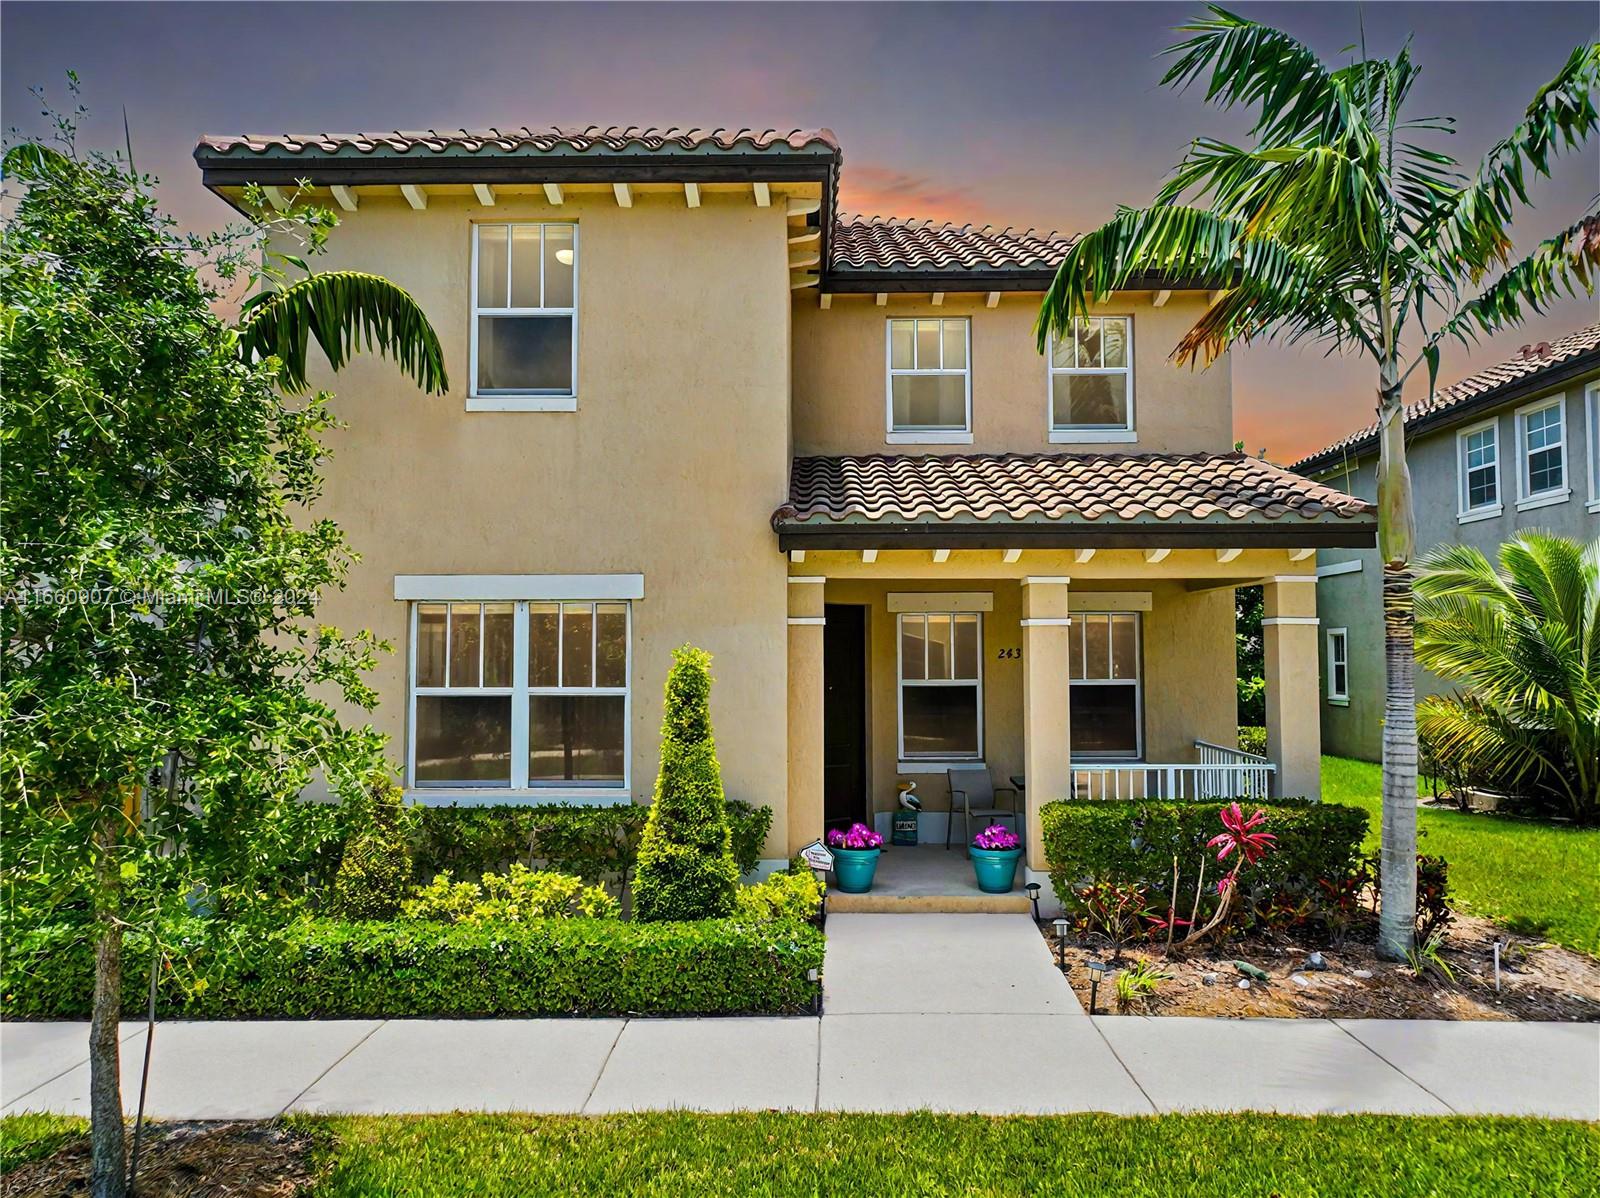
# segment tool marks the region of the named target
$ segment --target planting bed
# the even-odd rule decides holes
[[[1442,958],[1454,976],[1452,982],[1433,975],[1419,979],[1408,965],[1378,960],[1370,928],[1359,928],[1338,948],[1314,933],[1240,936],[1163,955],[1160,945],[1133,945],[1124,950],[1119,972],[1143,959],[1170,976],[1150,996],[1120,1005],[1114,980],[1107,979],[1099,986],[1098,1011],[1111,1014],[1294,1018],[1398,1018],[1466,1020],[1600,1021],[1600,959],[1508,932],[1485,920],[1459,915],[1447,930]],[[1091,985],[1085,963],[1094,959],[1110,962],[1111,949],[1102,943],[1079,947],[1069,931],[1065,955],[1069,981],[1087,1010]],[[1244,961],[1266,971],[1270,981],[1251,980],[1246,990],[1233,961]],[[1501,990],[1494,987],[1493,943],[1502,940]],[[1313,950],[1320,950],[1328,969],[1321,971],[1300,968]],[[1057,942],[1047,921],[1040,925],[1054,955]]]

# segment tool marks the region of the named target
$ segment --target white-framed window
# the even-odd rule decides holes
[[[1565,396],[1557,396],[1517,410],[1515,415],[1519,449],[1519,509],[1542,506],[1564,500],[1571,493],[1567,477],[1564,422]]]
[[[472,230],[472,305],[469,409],[570,411],[576,409],[578,229],[572,222],[477,223]]]
[[[411,680],[407,786],[420,790],[496,789],[540,795],[553,791],[625,792],[628,786],[630,603],[614,601],[414,602],[411,609]]]
[[[1462,430],[1457,435],[1457,451],[1459,519],[1463,522],[1499,515],[1503,510],[1500,487],[1498,440],[1498,420],[1493,419]]]
[[[886,323],[886,439],[891,443],[972,443],[971,395],[970,319],[964,318],[917,318],[890,318]]]
[[[1585,393],[1585,407],[1589,485],[1589,495],[1588,510],[1600,512],[1600,381],[1588,384]]]
[[[1327,658],[1326,690],[1328,701],[1337,704],[1348,703],[1349,691],[1348,668],[1348,630],[1344,628],[1329,628],[1326,633]]]
[[[974,612],[907,612],[898,614],[898,694],[899,756],[901,761],[974,761],[983,759],[982,615]]]
[[[1072,757],[1137,758],[1142,754],[1141,622],[1139,613],[1073,611],[1069,633],[1070,689],[1070,742]]]
[[[1052,336],[1049,345],[1048,421],[1051,443],[1090,442],[1128,442],[1135,441],[1132,318],[1127,316],[1076,317],[1070,336]]]

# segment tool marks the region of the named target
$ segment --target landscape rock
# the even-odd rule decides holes
[[[1357,969],[1352,971],[1354,977],[1362,979],[1369,979],[1373,977],[1373,971],[1365,969]]]
[[[1291,976],[1291,980],[1297,987],[1306,988],[1311,984],[1309,979],[1300,974],[1295,974]]]
[[[1313,951],[1306,959],[1301,968],[1310,971],[1322,971],[1328,968],[1325,958],[1320,951]]]
[[[1201,973],[1201,981],[1204,986],[1212,986],[1216,984],[1218,980],[1218,975],[1214,972]]]
[[[1238,989],[1247,990],[1251,988],[1251,981],[1247,978],[1241,978],[1237,983]]]

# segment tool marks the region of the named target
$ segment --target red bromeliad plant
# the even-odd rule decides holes
[[[1193,927],[1182,943],[1186,945],[1203,939],[1223,924],[1231,912],[1236,901],[1238,876],[1244,868],[1258,864],[1275,845],[1276,837],[1273,833],[1255,830],[1266,823],[1267,814],[1258,808],[1247,820],[1239,804],[1235,802],[1219,812],[1224,831],[1207,841],[1208,848],[1218,849],[1216,860],[1223,861],[1233,855],[1233,868],[1216,882],[1217,908],[1204,926]]]

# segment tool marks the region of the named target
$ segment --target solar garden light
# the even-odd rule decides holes
[[[1037,922],[1040,917],[1039,906],[1040,884],[1036,882],[1027,882],[1023,888],[1032,906],[1033,919]]]
[[[1091,979],[1091,997],[1089,1014],[1093,1015],[1098,1013],[1096,1007],[1098,986],[1103,978],[1110,972],[1104,962],[1097,960],[1091,960],[1085,963]]]
[[[1065,971],[1066,967],[1064,955],[1066,933],[1069,926],[1068,920],[1064,918],[1056,918],[1053,922],[1053,926],[1056,936],[1056,952],[1059,968]]]

